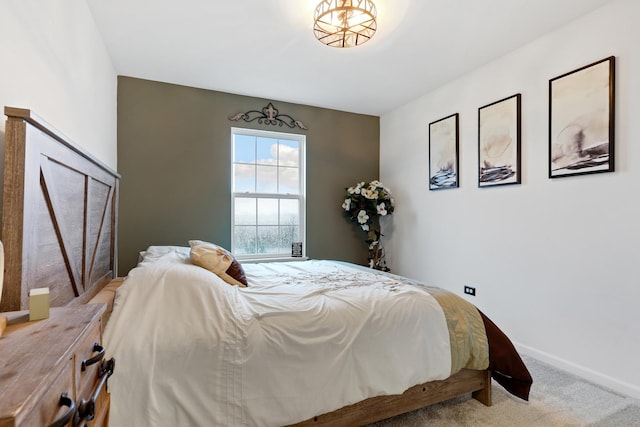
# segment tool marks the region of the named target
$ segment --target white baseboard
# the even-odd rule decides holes
[[[514,344],[520,353],[534,358],[557,368],[568,372],[591,382],[636,399],[640,399],[640,387],[631,384],[579,365],[550,354],[525,345],[514,342]]]

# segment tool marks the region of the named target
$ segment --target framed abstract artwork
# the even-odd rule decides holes
[[[459,175],[458,170],[459,156],[458,152],[459,144],[459,132],[458,113],[454,114],[429,124],[429,190],[451,189],[459,187]]]
[[[612,56],[555,78],[549,81],[549,177],[554,178],[614,171],[614,149],[615,57]]]
[[[521,184],[521,154],[520,150],[521,138],[521,94],[517,94],[510,97],[500,100],[479,108],[478,113],[478,157],[479,165],[478,186],[483,187],[513,184]]]

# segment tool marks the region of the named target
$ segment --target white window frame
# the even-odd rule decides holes
[[[231,132],[231,199],[231,250],[238,260],[245,262],[253,262],[274,261],[297,260],[306,259],[306,145],[306,136],[299,134],[231,127]],[[300,239],[303,243],[302,248],[302,257],[292,257],[291,252],[278,254],[271,253],[261,254],[235,254],[235,198],[287,199],[299,201],[300,225],[299,223]],[[296,140],[299,144],[299,194],[290,194],[247,192],[235,193],[235,176],[234,172],[235,156],[235,135],[242,135],[278,139]]]

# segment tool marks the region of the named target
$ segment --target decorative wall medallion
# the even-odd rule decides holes
[[[267,106],[262,109],[262,111],[253,110],[242,113],[238,113],[228,117],[229,120],[234,121],[238,121],[242,120],[246,122],[251,122],[256,120],[261,124],[282,126],[283,124],[291,128],[295,128],[297,127],[304,130],[308,130],[308,127],[298,120],[293,119],[291,116],[282,114],[275,108],[271,102]]]

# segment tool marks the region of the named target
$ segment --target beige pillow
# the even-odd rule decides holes
[[[198,240],[190,240],[189,244],[191,248],[190,253],[191,262],[212,272],[220,277],[226,282],[232,285],[243,287],[247,287],[247,280],[241,265],[229,251],[215,244]]]

